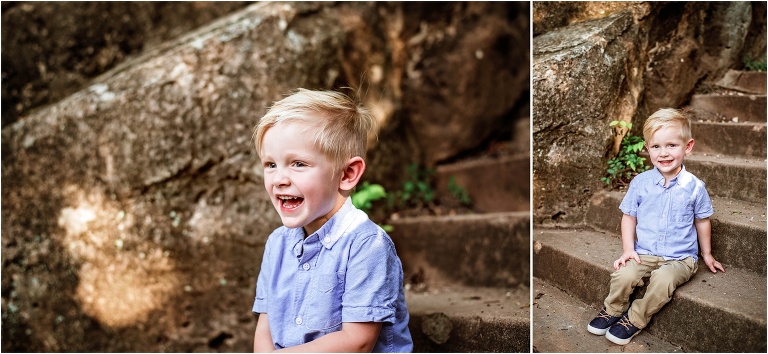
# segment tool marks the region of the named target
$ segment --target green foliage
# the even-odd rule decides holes
[[[421,207],[429,203],[434,199],[435,193],[430,184],[431,179],[435,171],[431,169],[421,169],[417,163],[413,163],[407,167],[407,173],[409,178],[403,185],[403,190],[398,192],[398,201],[401,206],[408,207]]]
[[[455,181],[455,176],[451,176],[449,180],[448,189],[451,194],[463,205],[467,206],[471,204],[471,200],[466,190],[460,186],[457,185]]]
[[[644,148],[644,141],[641,137],[631,135],[630,131],[633,124],[622,121],[613,121],[608,125],[614,128],[618,132],[624,130],[628,131],[622,140],[618,155],[610,159],[607,164],[607,176],[601,178],[601,180],[611,187],[628,184],[634,176],[649,169],[644,163],[645,159],[637,154]]]
[[[760,57],[756,59],[752,59],[748,53],[743,59],[744,69],[748,71],[759,71],[766,72],[766,55],[764,54]]]
[[[353,205],[359,209],[370,215],[373,207],[373,202],[379,200],[387,198],[387,192],[380,184],[371,184],[366,181],[352,193],[351,197]],[[394,228],[390,225],[386,224],[379,224],[379,226],[387,232],[392,232]]]
[[[378,184],[371,184],[366,181],[359,187],[355,191],[351,196],[353,205],[364,212],[369,213],[372,208],[372,202],[386,197],[387,194],[384,188]]]

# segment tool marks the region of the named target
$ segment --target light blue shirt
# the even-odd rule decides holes
[[[411,352],[413,347],[412,340],[408,327],[409,316],[405,301],[402,266],[390,237],[363,212],[354,207],[349,197],[340,210],[317,231],[305,238],[302,228],[290,229],[283,226],[275,230],[268,238],[256,287],[256,296],[252,311],[256,313],[267,313],[272,340],[276,349],[304,344],[329,333],[341,330],[342,322],[382,322],[382,328],[373,352]]]
[[[664,176],[655,168],[637,175],[631,182],[629,189],[619,207],[623,213],[637,218],[635,250],[638,254],[661,256],[666,260],[679,260],[691,256],[696,262],[698,258],[698,236],[694,224],[694,218],[701,219],[711,216],[714,212],[710,198],[705,188],[705,183],[687,171],[684,166],[679,174],[669,181],[668,187],[664,187]]]

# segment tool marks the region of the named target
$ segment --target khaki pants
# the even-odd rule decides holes
[[[648,255],[640,255],[641,265],[632,259],[627,262],[625,266],[611,274],[610,292],[604,303],[607,313],[612,316],[619,317],[629,309],[628,314],[630,322],[641,329],[646,327],[652,316],[671,300],[673,293],[678,286],[686,282],[697,270],[698,266],[691,257],[680,260],[671,260],[667,261],[660,257]],[[647,289],[643,298],[634,300],[629,308],[629,296],[635,287],[644,285],[642,278],[650,275]]]

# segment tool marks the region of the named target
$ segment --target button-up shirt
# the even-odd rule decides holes
[[[319,230],[305,238],[302,228],[290,229],[283,226],[275,230],[268,238],[256,287],[256,296],[252,311],[256,313],[267,313],[272,340],[276,349],[304,344],[329,333],[341,330],[342,322],[382,322],[382,328],[373,352],[412,352],[412,341],[408,326],[409,316],[406,306],[403,285],[403,269],[390,237],[363,212],[355,208],[348,197],[342,208],[327,221]]]
[[[666,260],[679,260],[691,256],[696,262],[698,258],[698,237],[693,218],[702,219],[711,216],[714,212],[710,198],[705,188],[705,183],[687,171],[684,166],[679,174],[668,182],[668,186],[664,186],[665,178],[656,168],[639,174],[632,181],[626,195],[620,204],[620,208],[623,213],[637,218],[635,250],[638,254],[661,256]]]

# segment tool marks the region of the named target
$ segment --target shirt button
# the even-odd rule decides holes
[[[310,265],[308,263],[304,263],[302,266],[302,267],[304,270],[308,270],[310,269]]]
[[[295,320],[295,322],[297,325],[301,325],[303,322],[303,321],[301,317],[297,317]]]
[[[324,243],[326,243],[326,244],[331,242],[331,238],[329,237],[325,237],[324,239]]]

